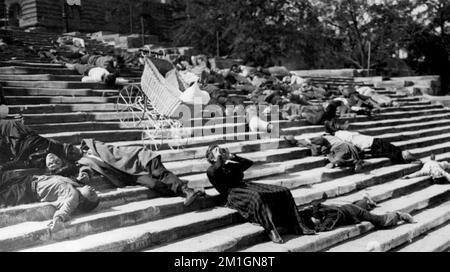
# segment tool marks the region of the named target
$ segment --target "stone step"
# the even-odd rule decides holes
[[[118,91],[109,90],[111,91],[105,90],[100,91],[89,89],[59,89],[37,88],[32,88],[10,87],[5,87],[4,92],[5,96],[9,98],[8,100],[17,96],[21,97],[26,96],[24,97],[31,96],[39,97],[46,96],[65,96],[69,97],[82,96],[116,96]],[[19,106],[12,106],[13,110],[26,105],[21,105]],[[92,105],[90,106],[94,109],[96,108]]]
[[[57,251],[72,252],[79,251],[83,252],[90,251],[135,251],[147,247],[152,244],[160,243],[169,241],[202,231],[207,231],[215,228],[219,226],[227,225],[241,220],[236,212],[230,209],[224,208],[214,208],[211,210],[201,210],[154,221],[121,228],[90,235],[80,238],[37,248],[33,248],[25,250],[34,252],[43,251]]]
[[[50,220],[53,216],[55,209],[53,205],[46,203],[36,203],[7,208],[5,209],[0,209],[0,227],[6,227],[30,221],[41,221]],[[142,186],[128,186],[130,187],[122,188],[106,189],[98,190],[99,193],[100,203],[97,210],[107,210],[117,206],[158,197],[158,194],[147,188]],[[175,201],[181,200],[178,198],[171,198]]]
[[[159,199],[152,202],[150,200],[149,204],[152,203],[152,208],[144,208],[147,207],[144,202],[140,202],[139,205],[129,204],[125,204],[123,209],[124,209],[128,212],[133,212],[133,214],[125,214],[121,212],[117,213],[112,213],[108,210],[101,212],[104,214],[98,214],[90,216],[86,216],[91,220],[106,220],[105,218],[111,219],[111,216],[126,216],[134,218],[136,213],[142,214],[142,209],[154,211],[156,210],[161,212],[156,214],[150,213],[152,218],[154,217],[157,218],[163,214],[167,215],[172,213],[169,211],[175,212],[184,211],[182,203],[182,199],[178,198],[171,198],[169,199]],[[352,188],[358,187],[359,189],[363,188],[365,183],[366,187],[374,184],[373,178],[378,178],[378,183],[382,182],[386,182],[387,180],[395,178],[392,173],[395,172],[397,177],[404,174],[408,174],[416,170],[418,166],[410,165],[404,165],[402,166],[397,166],[387,167],[390,169],[384,169],[384,171],[377,170],[373,173],[371,177],[365,175],[365,180],[360,180],[362,179],[357,176],[361,175],[363,177],[361,174],[355,175],[349,178],[355,183]],[[106,209],[111,206],[111,202],[117,204],[117,202],[119,197],[124,197],[126,193],[131,194],[130,198],[137,202],[138,195],[140,198],[144,197],[144,191],[140,188],[134,188],[127,191],[123,189],[117,189],[123,194],[119,195],[115,192],[110,193],[109,199],[105,199],[105,194],[100,195],[102,199],[102,204],[101,208]],[[47,218],[51,218],[52,213],[48,212],[47,213],[42,211],[44,204],[34,204],[35,212],[31,213],[34,217],[32,218],[35,220],[45,220],[46,217],[43,218],[41,217],[36,218],[36,215],[41,216],[44,214],[46,214]],[[3,218],[2,222],[16,222],[16,224],[18,220],[15,215],[20,213],[16,212],[4,212],[2,218]],[[211,195],[213,198],[209,200],[210,202],[207,201],[202,203],[197,203],[203,207],[208,207],[215,204],[214,203],[218,200],[214,199],[217,194],[214,190],[208,190],[208,195]],[[418,184],[421,179],[414,180],[404,181],[402,183],[404,188],[416,188],[423,185]],[[29,232],[27,236],[22,235],[20,239],[29,239],[33,236],[36,241],[38,235],[40,240],[46,240],[40,236],[47,235],[41,230],[42,234],[34,233],[31,236]],[[86,223],[86,221],[81,220],[75,220],[70,224],[87,224],[93,225],[97,227],[107,225],[109,224],[90,223]],[[294,190],[294,195],[298,204],[305,204],[305,193],[300,194],[298,197]],[[70,228],[73,230],[77,229],[81,229],[85,230],[95,228],[87,226],[81,227],[77,225],[77,227],[73,226],[66,226],[66,230]],[[164,209],[162,206],[154,207],[155,203],[160,203],[160,205],[173,205],[171,209]],[[56,238],[54,235],[52,239],[60,240],[63,235],[66,239],[67,231],[65,234],[61,234],[60,238]],[[348,188],[346,192],[343,188],[339,188],[340,195],[348,192]],[[114,211],[122,211],[121,207],[114,207]],[[68,231],[74,236],[76,232],[72,231]],[[311,195],[311,191],[306,190],[306,193]],[[118,221],[122,222],[126,222],[122,224],[127,224],[127,220]],[[398,194],[400,189],[396,188],[395,191]],[[137,212],[129,207],[133,207],[138,210]],[[332,186],[328,185],[328,187],[337,187],[336,185]],[[337,179],[334,183],[338,184]],[[177,204],[178,208],[173,207]],[[20,218],[24,219],[23,214]],[[350,186],[347,181],[347,187]],[[396,186],[390,186],[391,189]],[[17,208],[12,208],[17,210],[21,207]],[[321,198],[321,194],[317,197]],[[122,198],[118,201],[123,201]],[[381,199],[377,198],[378,202]],[[48,210],[52,208],[47,207]],[[40,213],[36,211],[41,210]],[[17,245],[17,239],[15,243]],[[391,196],[394,194],[393,192]],[[9,215],[10,217],[6,216]],[[31,221],[30,219],[27,220]]]
[[[296,182],[300,185],[323,182],[335,178],[342,177],[354,171],[348,168],[342,169],[328,169],[324,168],[328,161],[323,157],[308,157],[304,158],[280,162],[274,162],[261,165],[257,165],[246,171],[245,179],[254,180],[276,175],[281,173],[285,173],[289,174],[295,172],[306,171],[295,176]],[[426,137],[414,140],[402,142],[394,142],[394,144],[406,150],[410,150],[411,152],[419,157],[428,156],[433,152],[446,152],[450,151],[443,143],[449,141],[450,134],[446,136],[438,136]],[[195,174],[193,175],[183,176],[183,179],[188,180],[191,187],[201,187],[206,188],[211,186],[207,177],[203,174]],[[389,160],[385,158],[379,158],[375,159],[365,160],[364,172],[372,169],[390,164]]]
[[[322,251],[335,245],[341,242],[345,242],[351,239],[367,233],[373,230],[374,226],[368,222],[364,222],[359,224],[350,226],[340,227],[332,231],[320,233],[313,236],[288,236],[285,240],[285,244],[276,244],[272,242],[267,242],[263,243],[243,249],[242,252],[303,252]],[[396,211],[409,212],[424,210],[422,214],[427,214],[432,213],[436,208],[443,207],[448,210],[448,203],[437,207],[425,210],[424,209],[431,207],[435,204],[447,199],[450,195],[450,185],[444,187],[433,185],[422,190],[403,197],[393,199],[383,203],[371,212],[378,214],[386,212],[392,212]],[[397,228],[408,225],[402,225]],[[414,226],[412,224],[408,226]]]
[[[85,97],[80,97],[58,96],[6,96],[9,105],[13,105],[18,106],[22,105],[51,104],[75,104],[82,103],[80,104],[89,103],[93,104],[98,103],[116,103],[117,97],[112,96],[110,97],[93,96]],[[85,88],[91,88],[88,86],[84,86]],[[83,86],[79,86],[82,88]]]
[[[422,212],[414,216],[414,218],[417,223],[411,224],[403,224],[393,229],[381,230],[373,232],[365,236],[328,249],[327,252],[360,252],[369,251],[369,242],[375,242],[379,245],[379,249],[376,251],[387,251],[393,248],[406,243],[424,233],[449,221],[450,219],[450,202],[447,201],[441,205]],[[439,191],[448,191],[448,185],[435,185]],[[423,207],[428,204],[424,203],[419,205]],[[407,197],[402,201],[407,201]],[[436,196],[430,195],[430,198]]]
[[[40,88],[89,88],[93,89],[104,88],[104,84],[98,83],[85,83],[78,81],[8,81],[0,80],[0,83],[5,87],[17,87]]]
[[[283,139],[263,139],[261,140],[252,140],[254,141],[224,143],[222,146],[228,148],[233,153],[255,152],[258,151],[276,149],[288,147],[288,146]],[[203,159],[208,146],[200,146],[202,147],[186,148],[182,150],[162,150],[157,153],[161,154],[163,162],[198,159]],[[410,124],[397,127],[385,127],[362,130],[359,132],[369,135],[379,135],[383,133],[398,131],[413,131],[415,130],[431,128],[448,125],[450,124],[450,120],[440,120],[431,122],[417,123],[412,125]],[[304,135],[295,137],[298,139],[304,138]]]
[[[383,113],[393,112],[402,111],[417,111],[429,109],[436,109],[443,108],[443,106],[441,105],[435,104],[433,105],[428,105],[410,106],[403,106],[399,108],[394,107],[382,108],[380,112]]]
[[[193,205],[188,208],[184,207],[182,198],[158,198],[156,199],[135,201],[121,205],[116,205],[110,208],[103,209],[88,215],[81,215],[72,219],[69,223],[66,224],[64,230],[53,234],[50,236],[46,226],[46,222],[26,222],[2,228],[0,232],[7,234],[7,238],[3,239],[0,233],[0,249],[5,250],[15,250],[45,243],[52,243],[66,239],[75,238],[81,235],[86,235],[116,228],[130,226],[140,223],[158,220],[165,217],[181,213],[189,213],[197,210],[201,210],[203,205],[210,207],[216,198],[205,199],[200,205]]]
[[[450,224],[446,224],[446,225],[437,229],[431,230],[430,232],[426,233],[419,238],[419,240],[414,241],[410,244],[408,244],[400,249],[395,251],[400,252],[443,252],[450,248],[450,239],[449,235],[450,231]]]

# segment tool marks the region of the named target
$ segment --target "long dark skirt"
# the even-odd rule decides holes
[[[234,188],[229,192],[227,206],[236,210],[247,220],[253,223],[259,223],[267,232],[271,231],[274,227],[283,227],[296,234],[301,234],[300,219],[295,202],[289,189],[279,186],[251,183],[247,183],[235,188]]]

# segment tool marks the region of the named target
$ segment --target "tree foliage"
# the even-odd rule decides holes
[[[450,73],[448,61],[450,49],[450,1],[446,0],[227,0],[178,0],[180,8],[185,11],[186,19],[177,26],[174,38],[176,45],[191,45],[210,55],[217,55],[217,41],[219,41],[219,55],[242,58],[251,65],[273,65],[280,59],[294,64],[290,68],[312,69],[319,68],[365,68],[369,67],[380,72],[396,69],[400,71],[399,65],[412,68],[416,73],[434,73],[444,76]],[[398,52],[404,48],[409,52],[407,60],[400,60]]]

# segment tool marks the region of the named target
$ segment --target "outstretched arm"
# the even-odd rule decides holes
[[[414,173],[403,177],[405,179],[415,178],[419,177],[426,176],[429,174],[425,172],[426,171],[420,170]]]

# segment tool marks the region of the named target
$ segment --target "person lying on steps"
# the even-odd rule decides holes
[[[73,213],[78,210],[86,213],[91,211],[99,205],[99,200],[95,190],[91,187],[86,185],[84,186],[70,178],[58,175],[48,174],[42,175],[16,175],[12,178],[0,184],[0,207],[2,208],[38,202],[50,202],[56,209],[52,219],[49,223],[48,226],[51,231],[57,231],[62,229],[64,225],[70,218]],[[60,163],[52,166],[54,170],[63,165]]]
[[[81,153],[73,145],[59,142],[59,141],[47,139],[41,136],[35,131],[23,124],[22,120],[11,120],[1,119],[0,124],[0,174],[6,171],[17,169],[24,169],[33,168],[46,169],[46,157],[49,153],[53,153],[69,164],[75,164],[81,157]]]
[[[450,163],[446,161],[436,161],[435,154],[431,154],[430,161],[425,162],[421,170],[409,175],[403,177],[403,179],[408,179],[425,176],[430,176],[435,184],[439,184],[450,183],[450,175],[448,172],[450,169]]]
[[[401,221],[408,223],[413,223],[414,219],[410,214],[401,212],[390,212],[380,215],[369,212],[377,205],[368,195],[361,200],[349,204],[329,205],[325,205],[319,202],[325,201],[328,195],[324,194],[322,200],[322,201],[314,203],[308,207],[300,211],[301,216],[306,219],[309,218],[307,225],[311,226],[312,225],[317,232],[322,232],[331,231],[340,226],[344,226],[356,224],[365,221],[372,223],[377,228],[387,228],[395,226]]]
[[[253,165],[252,161],[230,153],[227,149],[221,148],[217,145],[211,145],[207,150],[205,157],[211,165],[207,171],[208,179],[220,194],[222,201],[226,201],[226,206],[236,210],[247,220],[251,222],[260,224],[268,234],[271,240],[276,243],[283,243],[283,240],[278,231],[277,227],[284,227],[290,232],[298,235],[302,234],[309,235],[316,233],[305,226],[298,214],[297,207],[289,189],[284,187],[243,181],[244,172]]]
[[[420,164],[421,162],[408,151],[404,150],[381,138],[365,135],[358,132],[351,131],[345,130],[339,130],[326,124],[326,129],[330,134],[334,135],[340,139],[347,142],[351,143],[357,147],[361,150],[370,154],[373,158],[388,157],[392,163],[396,164],[415,163]]]

